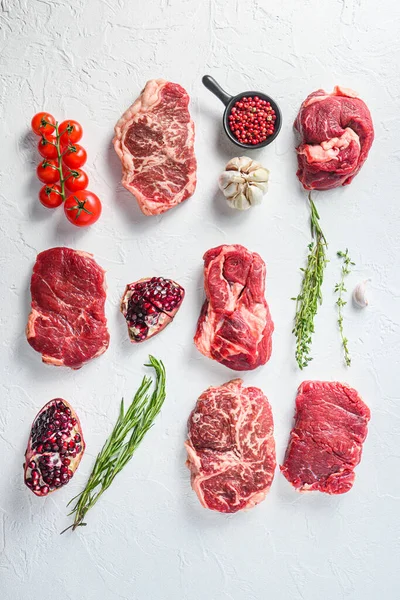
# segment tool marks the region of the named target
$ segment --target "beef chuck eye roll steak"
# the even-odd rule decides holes
[[[78,369],[85,363],[105,352],[109,344],[109,337],[104,310],[106,295],[105,272],[88,253],[64,247],[58,247],[41,252],[37,257],[31,280],[31,290],[32,302],[26,332],[28,342],[37,351],[41,353],[43,362],[50,364]]]
[[[264,261],[257,253],[253,253],[240,245],[222,245],[206,252],[204,256],[204,283],[206,298],[200,315],[194,340],[197,347],[203,354],[234,370],[251,370],[266,363],[270,358],[272,347],[272,335],[274,326],[264,294],[266,269]]]
[[[188,438],[185,444],[188,456],[187,465],[191,472],[191,484],[201,503],[204,507],[224,513],[233,513],[243,509],[251,508],[265,499],[273,480],[276,464],[273,431],[273,418],[271,408],[266,397],[261,390],[255,387],[244,387],[242,379],[235,379],[218,387],[210,387],[200,396],[188,422]]]
[[[194,153],[194,125],[188,110],[189,96],[181,86],[161,79],[149,81],[139,97],[120,119],[115,127],[114,147],[122,162],[123,174],[122,183],[136,198],[140,208],[145,215],[154,215],[163,213],[190,197],[194,193],[196,185],[196,161]]]
[[[371,412],[355,390],[344,384],[336,382],[306,381],[299,386],[296,402],[295,422],[286,452],[284,463],[280,468],[287,480],[299,491],[309,491],[316,490],[330,494],[341,494],[349,491],[353,485],[355,477],[354,469],[361,460],[362,445],[367,435],[367,427]]]
[[[372,120],[369,110],[364,102],[352,90],[336,86],[331,94],[320,89],[310,94],[302,104],[294,125],[295,129],[300,133],[302,143],[297,147],[298,165],[297,176],[305,189],[328,190],[343,185],[348,185],[360,170],[367,157],[374,138],[374,132]]]

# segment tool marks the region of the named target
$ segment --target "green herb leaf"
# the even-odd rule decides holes
[[[310,227],[313,240],[308,246],[309,253],[308,254],[306,267],[301,269],[303,276],[300,294],[296,298],[296,311],[293,332],[296,338],[296,352],[295,354],[298,365],[301,369],[305,368],[312,359],[310,355],[310,351],[314,329],[314,319],[319,306],[322,302],[322,285],[325,267],[328,261],[326,257],[326,252],[328,244],[319,224],[319,215],[310,193],[308,197],[311,212],[310,219]]]
[[[343,293],[347,293],[344,283],[345,278],[351,271],[350,267],[356,264],[352,262],[348,252],[347,247],[345,252],[341,251],[337,251],[337,256],[343,260],[341,271],[341,277],[340,282],[335,285],[334,292],[339,294],[336,304],[338,308],[338,325],[344,352],[344,359],[347,366],[351,366],[351,360],[348,347],[348,339],[344,336],[342,308],[347,304],[347,301],[343,300],[342,295]]]
[[[75,530],[77,527],[87,525],[83,521],[87,513],[95,504],[103,493],[111,484],[116,476],[130,460],[146,433],[151,427],[163,404],[166,394],[166,373],[163,363],[150,355],[148,367],[152,367],[155,371],[155,388],[152,394],[148,393],[153,381],[151,377],[145,376],[130,405],[125,413],[123,398],[121,402],[118,419],[109,437],[104,444],[102,449],[98,455],[91,474],[84,490],[67,504],[76,502],[70,514],[74,516],[74,523],[61,533],[69,529]]]

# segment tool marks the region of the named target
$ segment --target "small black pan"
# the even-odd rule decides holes
[[[250,91],[246,91],[234,96],[230,95],[222,89],[220,85],[216,82],[214,78],[208,75],[202,77],[202,81],[206,88],[219,98],[225,104],[225,110],[223,116],[223,126],[226,134],[233,143],[241,148],[250,149],[258,149],[266,146],[272,143],[276,138],[280,131],[282,123],[282,116],[278,104],[270,97],[262,92]],[[253,97],[257,95],[260,99],[268,101],[275,112],[276,118],[274,132],[263,141],[255,145],[242,143],[234,136],[229,127],[228,118],[235,103],[244,97]]]

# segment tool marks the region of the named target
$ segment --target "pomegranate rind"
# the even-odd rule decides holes
[[[164,329],[170,324],[181,306],[185,295],[185,289],[173,280],[161,278],[161,279],[175,289],[180,291],[180,299],[175,307],[171,310],[165,310],[160,301],[152,299],[147,301],[155,311],[154,323],[147,322],[148,330],[143,339],[138,339],[138,336],[135,332],[135,327],[130,325],[128,317],[130,299],[135,292],[139,294],[135,289],[138,284],[151,281],[154,277],[147,277],[131,283],[127,285],[121,300],[120,309],[127,323],[128,333],[131,343],[141,343],[153,337]],[[144,298],[140,298],[144,302]]]
[[[81,425],[79,418],[70,404],[62,398],[54,398],[43,406],[40,411],[36,414],[31,426],[27,447],[25,452],[24,475],[24,483],[35,495],[40,497],[47,496],[57,490],[66,486],[70,479],[59,486],[51,488],[40,476],[38,481],[38,485],[48,487],[48,491],[44,494],[40,489],[36,490],[29,486],[27,482],[31,477],[31,473],[33,469],[29,466],[32,461],[39,462],[37,457],[50,456],[60,453],[54,451],[38,452],[37,449],[32,447],[32,433],[37,422],[41,415],[55,403],[61,401],[71,412],[71,418],[76,420],[76,424],[72,428],[73,435],[80,434],[79,444],[82,448],[74,457],[70,459],[69,469],[75,474],[85,451],[86,447]]]

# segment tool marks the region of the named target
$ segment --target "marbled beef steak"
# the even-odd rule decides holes
[[[331,94],[321,89],[310,94],[302,104],[294,124],[301,137],[301,142],[297,149],[298,163],[297,175],[305,189],[327,190],[343,185],[348,185],[360,170],[366,159],[374,138],[374,132],[372,120],[368,107],[353,90],[337,86]]]
[[[187,465],[191,472],[191,483],[202,505],[207,508],[225,513],[233,513],[242,509],[251,508],[264,499],[272,483],[276,464],[275,455],[275,444],[273,436],[273,420],[271,408],[266,397],[261,390],[255,387],[244,387],[242,379],[235,379],[218,387],[210,387],[200,396],[188,422],[188,438],[185,444],[188,456]]]
[[[41,252],[37,257],[31,280],[32,307],[26,330],[27,340],[34,349],[42,354],[43,362],[59,366],[66,366],[78,370],[83,364],[100,355],[108,348],[109,338],[104,310],[106,295],[105,272],[88,253],[64,247],[57,247]]]
[[[284,461],[281,470],[288,481],[299,491],[309,491],[316,490],[330,494],[341,494],[349,491],[353,485],[355,477],[354,468],[360,462],[363,443],[366,437],[370,411],[355,390],[344,384],[336,382],[304,381],[299,387],[296,403],[295,425],[292,430]]]
[[[272,335],[274,326],[265,297],[265,281],[266,269],[264,261],[257,253],[251,252],[241,245],[223,245],[206,251],[204,258],[204,283],[206,298],[198,322],[194,341],[200,352],[228,367],[238,371],[255,369],[269,360],[272,349]]]
[[[196,185],[196,161],[194,153],[194,125],[188,110],[189,96],[181,86],[161,79],[149,81],[139,97],[118,121],[115,127],[114,147],[122,162],[123,172],[122,183],[136,198],[144,215],[154,215],[163,213],[190,197],[194,193]]]

